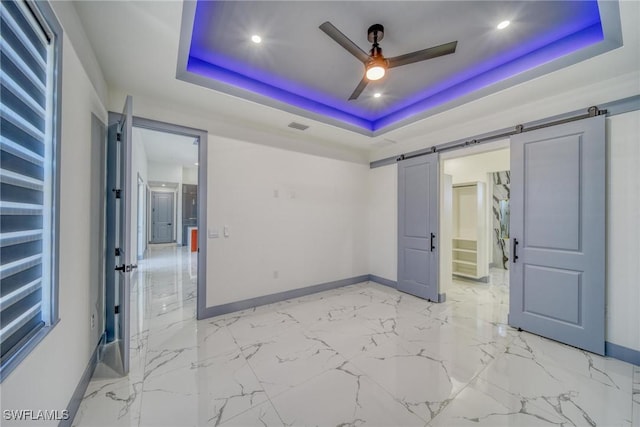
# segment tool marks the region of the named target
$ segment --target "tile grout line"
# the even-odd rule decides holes
[[[246,364],[250,369],[255,378],[262,388],[267,398],[267,400],[284,426],[286,424],[282,418],[282,417],[272,401],[272,398],[269,393],[265,390],[262,382],[255,372],[255,371],[249,360],[246,357],[241,347],[237,342],[236,338],[226,324],[224,327],[233,339],[237,346],[238,350],[245,360]],[[261,406],[264,402],[257,405],[250,407],[246,410],[239,413],[230,418],[223,423],[220,423],[221,427],[228,422],[241,415],[257,407]],[[279,394],[285,393],[285,391]]]

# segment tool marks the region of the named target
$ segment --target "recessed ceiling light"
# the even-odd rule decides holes
[[[381,93],[377,92],[379,93],[374,93],[374,98],[379,98],[381,97]]]
[[[195,166],[199,166],[199,163],[197,162],[194,163]]]
[[[163,184],[160,185],[163,187],[167,186],[163,183]]]
[[[259,35],[252,35],[251,39],[254,43],[258,44],[261,43],[262,39]]]
[[[506,20],[501,22],[497,25],[497,29],[501,30],[504,29],[510,25],[510,21]]]

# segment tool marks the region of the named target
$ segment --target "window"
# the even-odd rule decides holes
[[[48,332],[57,319],[56,291],[57,287],[56,247],[57,229],[57,144],[59,140],[59,120],[60,56],[61,30],[47,2],[3,1],[0,6],[1,32],[0,46],[0,262],[0,379],[4,378]]]

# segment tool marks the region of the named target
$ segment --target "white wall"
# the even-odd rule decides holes
[[[207,220],[209,230],[217,230],[221,237],[207,240],[207,307],[362,275],[368,274],[367,231],[367,189],[368,166],[288,151],[256,144],[209,135],[208,158],[208,205]],[[226,239],[222,233],[225,226],[229,227],[230,235]]]
[[[456,150],[443,157],[445,159],[443,169],[445,174],[451,175],[453,185],[479,181],[491,185],[487,180],[487,174],[493,172],[510,170],[510,151],[508,148],[484,153],[469,155],[465,156],[466,150]],[[452,155],[465,155],[464,157],[451,158]]]
[[[183,184],[188,184],[197,185],[198,183],[198,169],[197,167],[189,168],[183,167],[182,170],[182,180]]]
[[[397,281],[397,164],[369,170],[368,184],[368,230],[369,246],[368,250],[369,256],[369,273],[393,281]]]
[[[640,351],[640,284],[640,182],[640,143],[640,111],[635,111],[607,119],[608,172],[607,193],[607,317],[606,340],[615,344]],[[370,179],[378,184],[370,187],[370,200],[374,201],[369,204],[370,216],[377,219],[370,222],[369,235],[375,235],[379,241],[389,242],[387,249],[393,248],[393,253],[388,253],[384,256],[374,254],[370,261],[379,270],[390,272],[396,270],[396,237],[397,217],[388,207],[397,205],[397,187],[391,184],[396,178],[396,165],[373,169],[370,172]],[[464,165],[464,159],[458,159],[457,170],[460,174],[459,182],[465,182],[486,173],[483,166]],[[490,165],[498,170],[504,170],[505,163],[492,163],[484,159]],[[386,176],[387,185],[377,182]],[[387,279],[397,280],[397,274],[394,275]]]
[[[607,340],[616,344],[640,351],[640,167],[640,111],[634,111],[607,119],[608,158],[607,165],[607,311]]]
[[[99,279],[91,276],[90,261],[91,248],[97,243],[91,240],[91,195],[101,189],[91,187],[91,169],[100,166],[91,164],[91,111],[106,124],[107,116],[103,101],[99,97],[82,66],[77,54],[65,33],[63,45],[62,118],[60,185],[60,227],[59,282],[59,322],[43,340],[2,383],[2,396],[0,404],[3,409],[65,409],[85,369],[96,344],[91,340],[89,291],[90,283]],[[37,422],[40,426],[58,425],[50,422]],[[2,419],[2,426],[8,426],[14,423]],[[24,425],[23,421],[14,425]]]

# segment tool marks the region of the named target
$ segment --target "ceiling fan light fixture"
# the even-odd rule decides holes
[[[385,60],[381,59],[374,58],[368,65],[367,63],[366,72],[366,78],[371,81],[379,80],[385,76],[387,67],[387,64]]]
[[[379,65],[375,65],[368,68],[366,73],[367,79],[371,81],[375,81],[380,79],[384,76],[386,72],[385,68]]]

